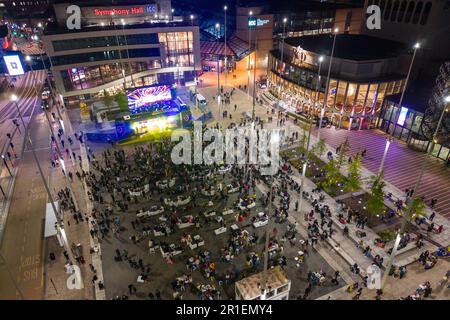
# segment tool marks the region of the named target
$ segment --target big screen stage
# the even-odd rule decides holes
[[[151,111],[147,110],[159,102],[168,101],[172,99],[171,89],[169,85],[159,85],[157,86],[148,86],[137,88],[127,90],[127,96],[129,105],[129,109],[131,113],[135,113],[141,110],[148,109],[144,111]]]

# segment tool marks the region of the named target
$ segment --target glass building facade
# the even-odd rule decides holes
[[[418,151],[427,152],[431,146],[431,142],[422,135],[420,130],[424,116],[422,112],[411,109],[405,107],[399,108],[398,103],[393,102],[387,97],[384,102],[377,126],[380,129],[388,133],[392,133],[394,131],[393,135],[394,137],[406,142],[409,147]],[[442,160],[447,160],[450,156],[450,149],[442,144],[435,143],[431,155]]]
[[[347,79],[339,79],[331,77],[324,116],[327,121],[338,127],[349,129],[364,129],[375,126],[385,95],[401,92],[405,80],[378,81],[374,79],[366,82],[358,82]],[[320,113],[320,106],[323,106],[326,83],[326,70],[321,69],[321,75],[319,81],[317,66],[299,65],[284,61],[282,64],[280,60],[272,51],[269,58],[269,68],[268,72],[269,88],[272,94],[279,98],[292,107],[298,114],[313,112],[317,118]]]
[[[112,33],[108,30],[92,33],[85,38],[83,33],[79,33],[80,37],[68,39],[57,35],[53,39],[50,35],[46,43],[51,47],[49,55],[55,72],[56,80],[61,92],[71,95],[83,89],[85,98],[97,94],[96,87],[112,84],[119,91],[119,86],[124,86],[124,81],[119,81],[125,77],[125,87],[129,87],[159,83],[182,83],[194,81],[195,73],[194,30],[187,30],[179,31],[175,28],[169,29],[165,32],[155,32],[153,28],[143,29],[136,29],[137,33],[129,34],[130,30],[125,31],[118,26],[116,32]]]

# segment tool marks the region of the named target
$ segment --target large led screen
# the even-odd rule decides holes
[[[14,76],[23,75],[24,71],[20,57],[17,55],[4,55],[3,58],[10,76]]]
[[[171,93],[170,86],[166,85],[159,85],[161,86],[156,86],[142,87],[128,90],[127,95],[129,106],[130,111],[132,111],[144,107],[149,106],[155,103],[163,101],[167,101],[172,99]]]
[[[408,110],[408,108],[402,107],[401,108],[400,114],[397,121],[397,123],[398,125],[403,126],[405,122]]]

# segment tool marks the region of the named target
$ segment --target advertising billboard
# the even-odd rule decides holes
[[[405,122],[408,110],[408,108],[402,107],[401,108],[400,114],[397,121],[397,123],[398,125],[403,126]]]
[[[16,55],[7,55],[3,56],[4,61],[10,76],[14,76],[23,75],[24,71],[20,57],[18,54],[14,54]]]
[[[129,106],[130,112],[135,110],[143,107],[147,107],[158,102],[171,100],[172,98],[170,87],[169,85],[161,85],[157,86],[149,86],[131,89],[127,91],[127,95]]]

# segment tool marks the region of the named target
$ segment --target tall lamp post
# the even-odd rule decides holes
[[[413,196],[408,196],[406,200],[407,208],[406,212],[403,217],[402,225],[399,231],[386,267],[385,272],[382,279],[380,289],[383,290],[386,283],[389,272],[392,266],[396,256],[398,249],[399,244],[402,236],[405,231],[410,216],[412,212],[412,208],[414,200]],[[442,111],[436,128],[432,138],[430,147],[427,152],[426,156],[423,160],[421,168],[415,185],[413,190],[413,194],[416,193],[420,186],[426,164],[428,159],[434,148],[435,143],[437,143],[437,138],[444,115],[446,113],[450,112],[450,93],[444,99],[444,107]]]
[[[112,17],[111,21],[113,25],[115,37],[119,55],[119,64],[121,71],[123,79],[124,86],[124,90],[126,90],[126,78],[125,71],[123,67],[122,60],[123,62],[122,57],[120,45],[116,28],[115,23],[113,19],[115,14],[113,11],[111,14]]]
[[[224,59],[225,67],[225,88],[227,85],[227,75],[228,71],[227,60],[227,10],[228,8],[226,4],[224,7],[224,34],[225,50],[224,48],[225,55]]]
[[[255,109],[256,91],[256,66],[257,48],[257,38],[255,34],[255,49],[253,67],[253,92],[252,111],[252,122],[256,121],[255,120]]]
[[[33,157],[36,164],[38,168],[39,174],[44,185],[47,195],[49,199],[57,221],[55,225],[59,234],[61,235],[63,245],[69,257],[69,262],[73,265],[74,260],[71,248],[69,246],[66,235],[64,229],[64,223],[62,219],[62,212],[57,210],[54,199],[51,193],[45,177],[42,170],[40,163],[35,151],[30,135],[29,130],[26,130],[26,138],[32,152]],[[26,125],[21,111],[18,105],[17,100],[18,98],[14,93],[11,97],[11,99],[14,103],[20,118],[23,126],[26,128]],[[78,267],[73,269],[75,269],[76,277],[79,282],[80,286],[83,287],[83,283],[82,279],[81,274]]]
[[[195,99],[196,107],[198,108],[199,106],[197,96],[197,84],[198,78],[197,80],[196,66],[196,62],[194,57],[194,80],[195,86],[194,84],[195,95]],[[191,14],[190,16],[191,26],[194,26],[194,15]]]
[[[221,100],[220,81],[220,56],[218,52],[217,57],[217,94],[218,114],[218,121],[220,127],[221,111]],[[217,41],[219,44],[219,40],[220,24],[218,23],[216,23],[215,28],[217,31]]]
[[[300,188],[299,194],[301,195],[300,198],[298,210],[301,214],[302,209],[303,199],[302,193],[303,194],[304,185],[309,153],[310,141],[311,134],[312,128],[312,123],[313,115],[310,111],[309,117],[310,115],[309,124],[309,128],[307,142],[306,151],[305,153],[306,157],[305,161],[302,166],[302,172]],[[315,105],[317,100],[318,100],[318,93],[319,95],[318,89],[320,81],[320,78],[321,66],[324,59],[321,55],[318,60],[319,62],[318,75],[317,73],[316,92],[314,102],[314,106],[313,110],[315,109]]]
[[[134,81],[132,68],[130,58],[129,49],[127,41],[127,38],[124,31],[124,28],[126,24],[125,20],[122,17],[121,21],[122,27],[122,33],[125,43],[127,53],[128,65],[130,73],[131,81],[134,88],[136,86]]]
[[[251,50],[251,31],[252,27],[248,24],[247,23],[249,30],[249,37],[248,35],[249,43],[249,53],[248,58],[247,75],[247,94],[248,98],[250,98],[249,94],[250,76],[251,68],[250,68]],[[250,18],[253,14],[253,11],[249,11],[249,16]]]
[[[45,109],[44,112],[51,134],[55,143],[56,148],[59,160],[60,160],[66,181],[67,186],[71,194],[75,208],[76,211],[78,211],[79,207],[74,193],[72,187],[69,177],[68,177],[63,156],[60,148],[55,136],[54,130],[47,112]],[[25,60],[30,63],[29,64],[31,69],[32,72],[33,70],[30,56],[26,56]],[[37,97],[39,95],[38,94],[36,86],[34,86],[34,90]]]
[[[339,30],[340,29],[336,28],[333,31],[334,34],[332,48],[327,75],[326,84],[326,88],[324,94],[324,99],[322,107],[320,114],[319,126],[318,129],[317,140],[320,140],[320,132],[322,125],[323,118],[326,106],[327,106],[327,102],[330,83],[330,77],[332,65],[332,63],[335,47],[336,38]]]
[[[283,69],[284,61],[283,63],[284,57],[284,48],[285,32],[287,20],[286,16],[284,19],[283,17],[283,29],[282,38],[281,55],[280,64],[281,64],[279,77],[278,78],[278,84],[276,90],[277,88],[278,98],[278,104],[277,102],[278,107],[280,106],[281,96],[281,80],[282,82],[281,76],[282,72],[284,74]]]
[[[407,75],[405,82],[404,87],[401,94],[398,106],[399,106],[399,110],[398,114],[400,114],[401,109],[404,96],[404,95],[406,91],[409,80],[410,74],[412,69],[416,54],[418,48],[419,50],[420,46],[420,43],[415,43],[414,48],[413,56],[410,63]],[[393,124],[393,128],[392,131],[386,141],[386,143],[381,163],[379,169],[378,174],[380,177],[383,173],[384,169],[384,165],[386,158],[390,145],[393,140],[393,137],[395,129],[395,125],[397,122],[398,118],[397,116]],[[389,127],[388,130],[389,132]]]
[[[271,178],[269,198],[269,204],[267,216],[268,220],[268,223],[265,230],[265,246],[264,251],[263,280],[262,286],[263,294],[263,301],[266,297],[267,291],[268,269],[269,244],[270,220],[272,211],[273,202],[272,204],[273,190],[273,185],[275,177],[272,174]],[[271,143],[279,143],[280,139],[279,132],[277,131],[272,139]]]

